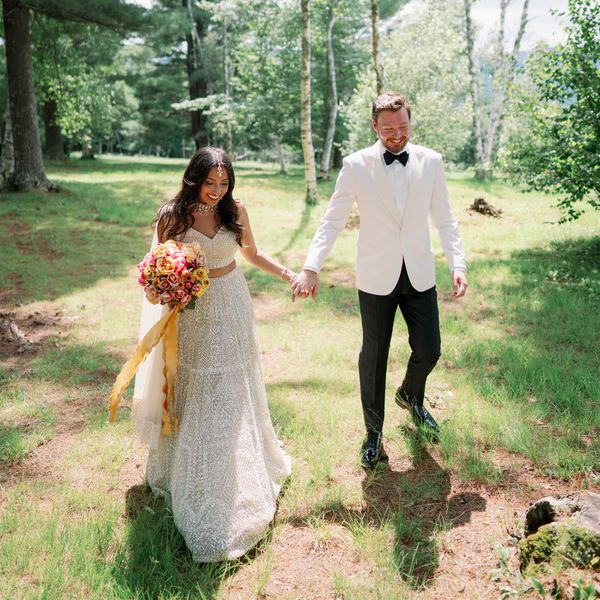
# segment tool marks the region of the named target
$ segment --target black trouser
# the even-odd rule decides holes
[[[358,290],[363,333],[363,342],[359,357],[359,371],[362,405],[365,424],[368,431],[382,432],[385,409],[385,394],[386,374],[390,343],[396,311],[399,306],[407,325],[411,352],[401,389],[411,401],[421,405],[424,398],[426,379],[438,361],[440,354],[440,341],[439,320],[436,290],[435,286],[421,293],[413,288],[403,263],[400,277],[393,291],[389,295],[381,296]]]

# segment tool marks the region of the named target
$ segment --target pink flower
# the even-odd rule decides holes
[[[168,291],[163,291],[160,295],[160,301],[162,304],[166,304],[172,301],[173,297],[171,293]]]
[[[147,300],[153,304],[157,304],[159,302],[160,296],[159,292],[155,288],[150,286],[145,288],[145,293]]]
[[[165,291],[169,289],[170,285],[170,284],[167,278],[162,278],[164,279],[161,279],[155,284],[158,289]]]

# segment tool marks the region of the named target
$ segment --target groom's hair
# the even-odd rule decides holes
[[[380,112],[387,110],[388,111],[397,111],[405,107],[410,121],[411,116],[411,108],[405,96],[402,95],[396,92],[384,92],[373,101],[372,108],[372,117],[373,121],[377,121],[377,118]]]

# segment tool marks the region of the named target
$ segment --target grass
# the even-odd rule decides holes
[[[135,264],[148,248],[155,209],[177,189],[184,162],[164,159],[107,158],[94,161],[49,164],[49,175],[63,188],[59,194],[0,195],[0,242],[5,257],[0,266],[0,309],[21,316],[36,312],[61,315],[32,357],[7,357],[0,365],[0,584],[6,598],[211,598],[235,594],[236,577],[247,577],[247,595],[261,596],[282,573],[276,545],[297,528],[308,528],[317,548],[340,544],[358,558],[360,576],[354,576],[355,563],[334,565],[325,584],[344,598],[408,598],[432,585],[447,531],[465,522],[467,509],[452,491],[451,481],[496,488],[527,459],[542,474],[576,482],[600,469],[599,353],[600,311],[600,241],[597,214],[560,227],[552,198],[522,194],[499,181],[478,183],[464,173],[449,174],[449,188],[469,259],[469,295],[462,303],[450,300],[447,267],[436,245],[443,356],[429,380],[428,394],[444,416],[441,439],[435,446],[418,434],[391,400],[409,354],[404,323],[398,318],[390,354],[385,442],[389,454],[402,465],[363,476],[356,459],[363,433],[356,364],[360,342],[360,315],[352,278],[356,229],[347,229],[338,240],[322,274],[319,301],[291,303],[282,282],[242,264],[257,305],[257,320],[272,418],[296,467],[281,496],[275,528],[253,555],[221,565],[197,565],[191,560],[167,506],[142,485],[144,450],[136,441],[125,409],[115,426],[106,426],[106,398],[116,372],[135,344],[140,296],[134,279]],[[236,194],[247,204],[258,245],[287,264],[299,269],[323,208],[303,205],[302,169],[295,167],[287,177],[276,174],[274,166],[247,163],[236,166]],[[474,197],[483,195],[504,212],[497,221],[466,211]],[[484,510],[481,498],[472,492],[466,505],[469,511]],[[323,200],[332,192],[333,181],[319,184]]]

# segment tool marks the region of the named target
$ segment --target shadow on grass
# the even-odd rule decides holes
[[[291,233],[290,238],[286,244],[283,248],[279,250],[277,254],[280,255],[288,250],[294,246],[300,237],[304,232],[310,221],[311,215],[315,206],[305,203],[301,218],[299,223],[295,230]]]
[[[362,482],[363,495],[365,506],[360,510],[351,510],[344,507],[341,500],[322,506],[309,515],[297,519],[291,523],[302,528],[316,517],[321,520],[340,524],[348,528],[360,537],[372,530],[393,528],[394,540],[390,560],[400,576],[412,588],[419,591],[431,583],[439,561],[437,536],[440,532],[467,524],[473,512],[485,511],[486,500],[478,494],[467,492],[451,495],[450,473],[439,465],[427,450],[426,443],[416,430],[408,428],[404,431],[413,461],[412,468],[404,471],[391,470],[387,462],[380,462],[374,471],[367,472]],[[374,560],[381,551],[381,547],[369,549],[368,540],[358,542]]]
[[[600,237],[551,243],[548,248],[535,248],[514,252],[509,260],[478,261],[471,264],[472,281],[479,279],[489,310],[482,314],[473,313],[468,317],[474,334],[464,341],[463,349],[457,355],[456,365],[464,370],[478,394],[493,404],[509,409],[520,434],[512,437],[496,432],[497,442],[511,450],[525,453],[541,464],[549,464],[552,472],[564,476],[593,467],[599,453],[600,413],[597,409],[600,387],[598,368],[600,359]],[[485,278],[499,268],[509,271],[511,275],[499,289]],[[545,458],[544,453],[551,448],[553,457]],[[562,449],[555,448],[557,439],[563,443]]]
[[[149,225],[146,232],[141,230],[141,225],[151,222],[156,206],[156,201],[139,197],[124,202],[122,192],[99,185],[79,183],[73,186],[73,190],[47,196],[38,193],[26,194],[4,194],[0,199],[0,243],[6,258],[0,266],[0,296],[18,296],[19,303],[46,300],[92,286],[101,279],[122,277],[140,260],[147,250],[151,234]]]
[[[128,490],[126,496],[126,516],[128,520],[127,536],[125,543],[121,545],[115,556],[113,574],[115,580],[128,597],[153,599],[166,597],[197,598],[216,598],[222,583],[242,566],[244,560],[227,561],[215,563],[200,563],[194,562],[182,536],[175,527],[171,510],[163,499],[155,497],[147,485],[136,485]]]
[[[43,380],[75,386],[87,385],[107,385],[113,382],[123,362],[123,358],[105,350],[104,344],[83,344],[61,340],[61,347],[50,346],[31,361],[29,377],[36,380]]]
[[[425,438],[414,428],[404,428],[404,433],[414,466],[407,471],[399,472],[384,469],[363,480],[363,493],[368,509],[376,515],[391,514],[396,535],[392,554],[394,565],[403,579],[413,588],[422,589],[432,582],[439,560],[437,536],[440,532],[469,523],[472,512],[485,512],[486,500],[478,494],[469,492],[450,495],[451,488],[449,472],[440,466],[427,450]]]
[[[526,400],[528,396],[544,408],[549,416],[562,416],[566,413],[578,419],[589,416],[600,394],[600,385],[596,374],[600,353],[598,344],[600,333],[600,236],[589,240],[575,240],[552,244],[549,249],[535,249],[516,252],[503,264],[514,273],[513,282],[503,285],[496,302],[501,322],[505,325],[506,334],[492,340],[469,340],[459,365],[473,371],[472,380],[479,384],[481,391],[486,391],[491,383],[505,392],[508,398],[515,400]],[[500,261],[473,263],[473,270],[491,270],[500,266]]]

